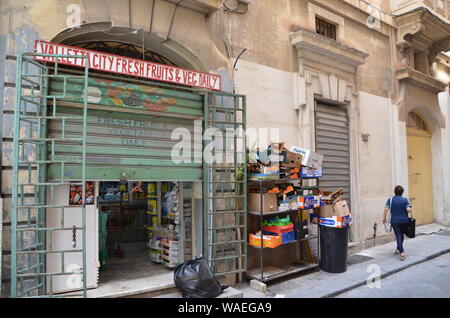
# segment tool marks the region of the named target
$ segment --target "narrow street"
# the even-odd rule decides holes
[[[418,235],[413,239],[407,239],[405,245],[407,257],[404,261],[400,261],[398,255],[393,254],[396,245],[395,241],[365,249],[360,252],[348,256],[346,272],[337,274],[333,273],[328,273],[322,270],[293,278],[274,282],[267,285],[267,292],[263,293],[246,286],[239,286],[244,298],[270,298],[275,297],[298,298],[400,298],[429,297],[450,297],[450,235],[450,231],[446,228],[439,228],[439,225],[424,225],[417,228]],[[381,288],[368,288],[366,281],[376,275],[384,278],[379,281]]]
[[[350,291],[337,296],[337,298],[420,298],[424,297],[437,298],[450,298],[450,253],[448,253],[420,264],[413,266],[385,278],[381,280],[380,288],[370,288],[366,285],[354,289]]]

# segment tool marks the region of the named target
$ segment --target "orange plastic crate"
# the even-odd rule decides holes
[[[263,247],[272,248],[282,245],[282,237],[279,235],[263,235]],[[250,234],[249,244],[253,246],[261,247],[261,239],[253,234]]]
[[[280,234],[286,233],[294,230],[294,224],[289,224],[291,225],[283,226],[263,226],[263,231],[265,231]]]

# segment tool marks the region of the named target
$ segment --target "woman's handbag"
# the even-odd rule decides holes
[[[413,218],[408,218],[408,223],[406,227],[405,234],[408,238],[414,238],[415,236],[415,232],[416,220]]]
[[[384,223],[384,227],[386,232],[388,233],[392,231],[392,226],[390,222],[390,211],[387,213],[389,213],[389,217],[387,218],[389,218],[388,222]],[[392,196],[390,199],[390,206],[392,206]]]

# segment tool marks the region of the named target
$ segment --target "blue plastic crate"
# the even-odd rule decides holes
[[[286,244],[292,242],[296,240],[296,231],[291,231],[282,234],[282,244]],[[274,233],[266,231],[263,231],[263,234],[270,235],[279,235],[278,233]]]

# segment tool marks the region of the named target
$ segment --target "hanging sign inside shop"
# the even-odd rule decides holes
[[[220,91],[221,89],[221,77],[218,75],[205,73],[187,69],[121,56],[54,43],[39,40],[35,40],[35,53],[42,54],[74,55],[79,56],[88,56],[89,68],[110,73],[114,73],[166,82]],[[80,67],[85,67],[85,59],[66,57],[38,56],[33,57],[38,61],[63,64]]]

